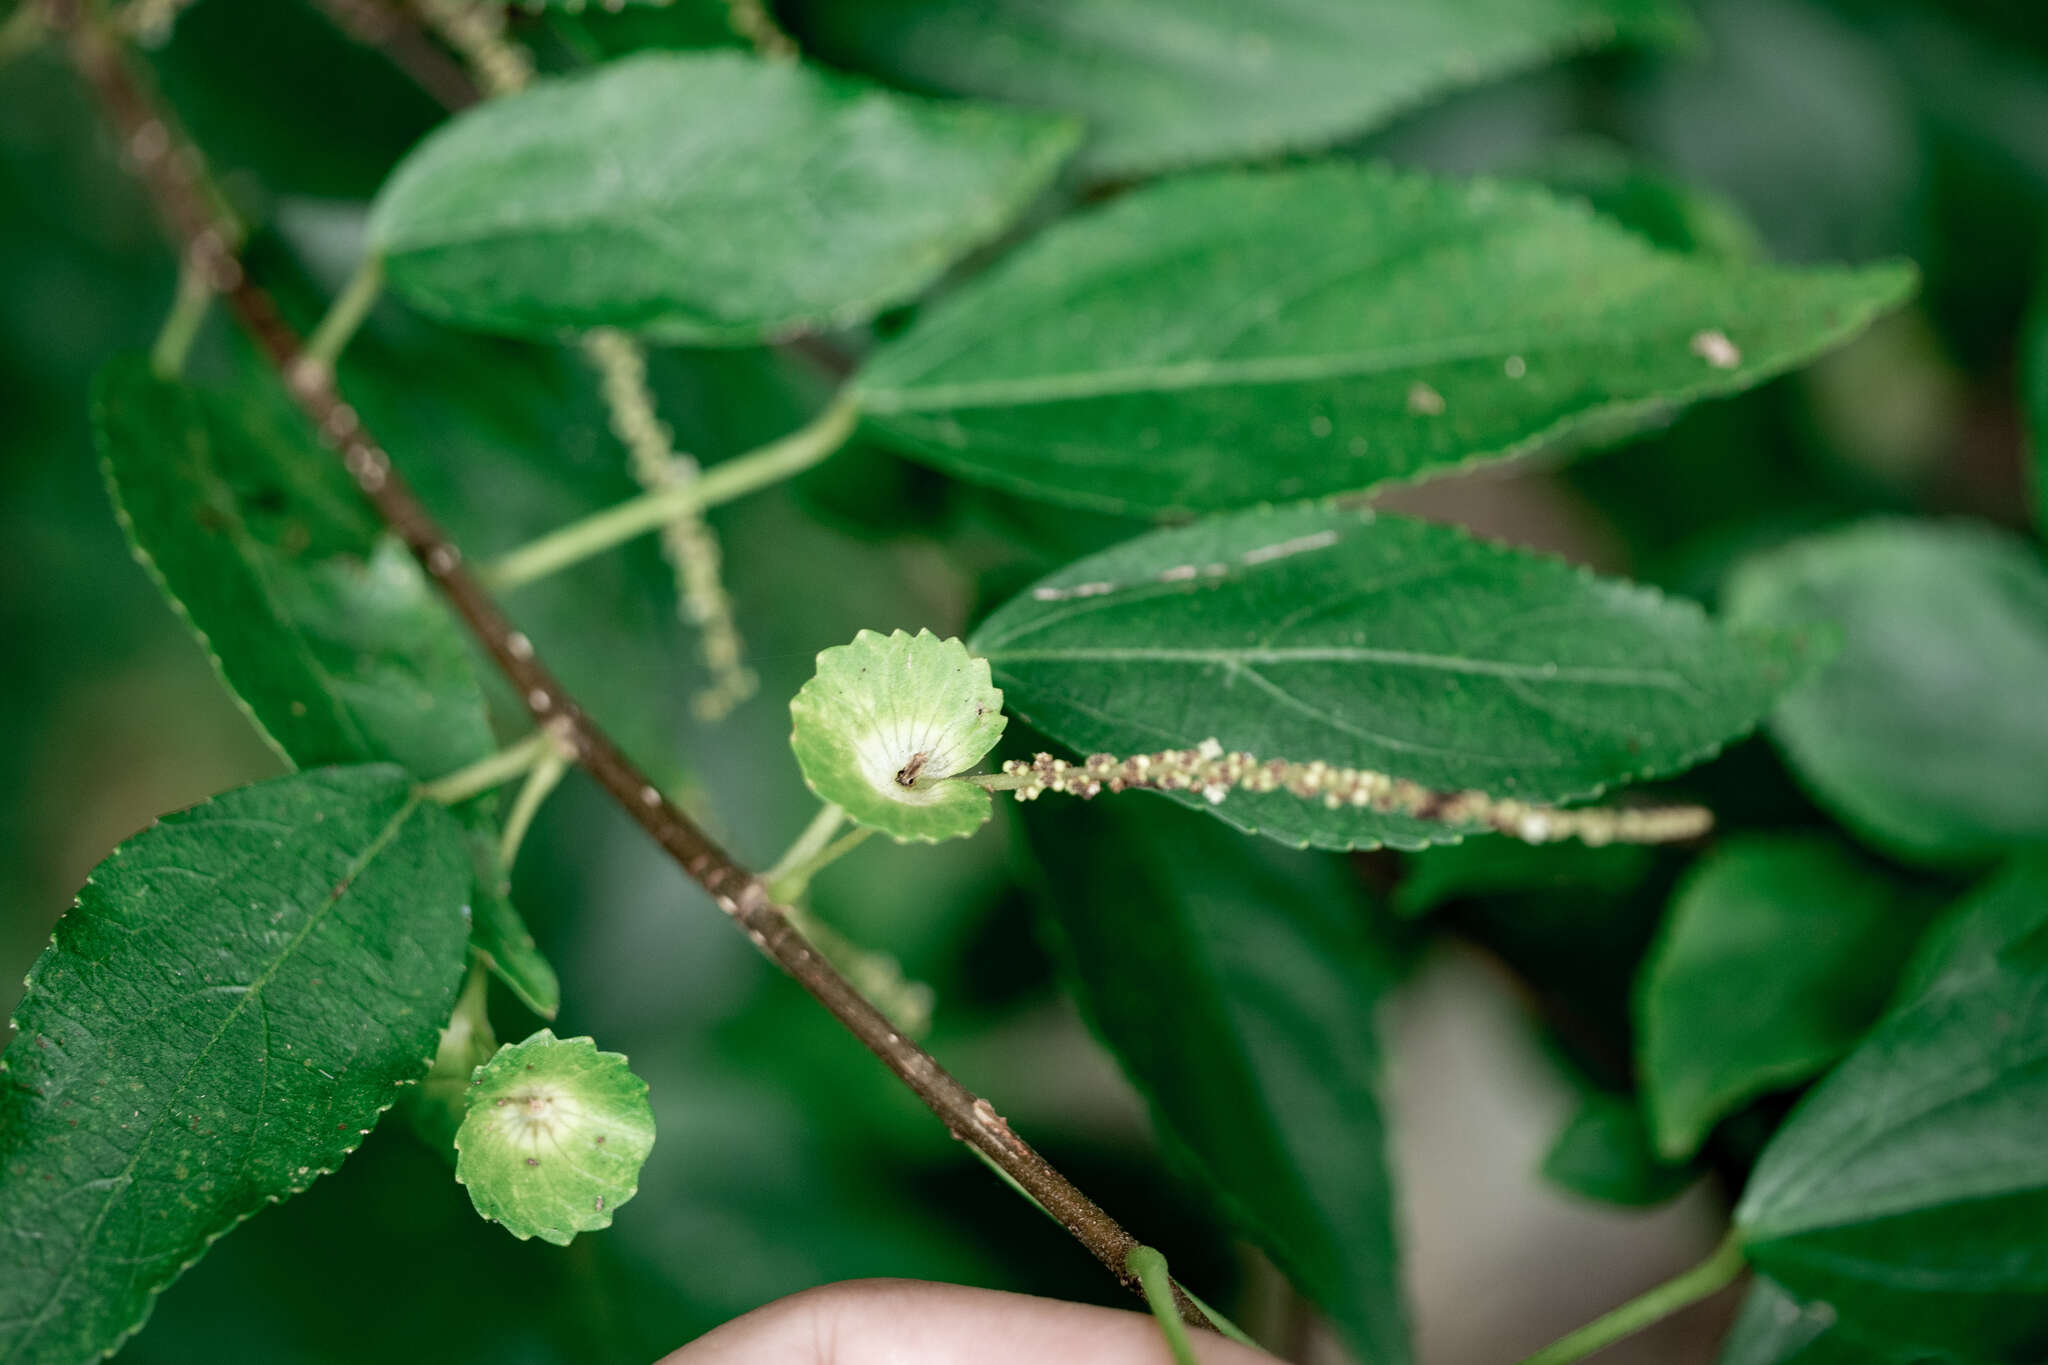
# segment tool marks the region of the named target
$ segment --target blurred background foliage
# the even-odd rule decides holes
[[[1888,511],[2029,521],[2018,352],[2048,255],[2048,25],[2034,0],[1700,0],[1705,43],[1677,53],[1604,52],[1482,87],[1404,117],[1349,150],[1409,166],[1544,180],[1675,248],[1806,260],[1911,256],[1926,273],[1918,303],[1812,369],[1580,460],[1396,491],[1387,502],[1710,599],[1733,559],[1794,532]],[[573,778],[528,843],[516,895],[564,980],[563,1035],[593,1033],[650,1081],[661,1135],[639,1197],[613,1230],[558,1252],[478,1222],[442,1159],[390,1124],[339,1174],[228,1239],[166,1296],[125,1360],[358,1360],[366,1347],[448,1361],[642,1361],[775,1296],[839,1277],[904,1274],[1113,1302],[1117,1291],[1057,1230],[986,1175],[836,1027],[750,950],[619,815]],[[1471,849],[1352,859],[1361,913],[1396,990],[1386,1040],[1411,1292],[1427,1365],[1508,1358],[1697,1257],[1785,1098],[1769,1096],[1721,1127],[1695,1168],[1653,1163],[1629,1105],[1629,989],[1683,858],[1633,849],[1496,855]],[[151,817],[276,768],[120,540],[89,448],[85,390],[107,354],[148,345],[172,295],[172,260],[62,62],[45,52],[0,67],[0,706],[0,1007],[92,863]],[[577,692],[750,862],[770,861],[813,809],[786,748],[787,703],[819,649],[866,627],[957,631],[1039,571],[1127,532],[1127,523],[1015,502],[856,447],[796,483],[716,513],[761,694],[717,729],[690,718],[696,668],[664,565],[646,543],[521,591],[510,605]],[[1314,1330],[1157,1147],[1140,1103],[1058,988],[1047,894],[1145,904],[1159,883],[1098,838],[1061,865],[1033,865],[1022,829],[931,849],[870,846],[819,881],[818,916],[937,991],[931,1047],[1203,1289],[1282,1343]],[[264,276],[332,288],[350,263],[361,200],[440,112],[414,85],[298,0],[200,0],[150,59],[164,90],[259,227]],[[343,388],[471,552],[500,550],[631,490],[585,369],[571,356],[450,334],[387,304],[346,358]],[[658,356],[659,395],[684,447],[711,461],[794,428],[830,390],[830,357],[744,351]],[[716,3],[516,23],[548,60],[730,41]],[[1733,830],[1823,825],[1765,743],[1750,741],[1687,780]],[[1613,1358],[1708,1359],[1715,1323],[1688,1319]],[[249,363],[216,318],[197,362],[202,374]],[[517,1002],[497,999],[501,1035],[520,1037]],[[1691,1191],[1657,1215],[1624,1209]],[[1919,872],[1932,896],[1962,885]]]

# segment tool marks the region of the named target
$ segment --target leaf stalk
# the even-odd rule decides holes
[[[1518,1365],[1568,1365],[1619,1341],[1723,1289],[1739,1277],[1746,1264],[1738,1232],[1732,1230],[1705,1261],[1572,1332],[1521,1361]]]
[[[336,361],[368,315],[381,293],[384,275],[381,257],[371,255],[365,259],[335,299],[303,347],[292,376],[294,386],[319,382],[331,375]]]
[[[528,773],[554,753],[557,740],[545,729],[538,729],[523,740],[434,781],[423,784],[422,790],[431,799],[445,805],[460,804]]]
[[[857,424],[858,411],[850,397],[841,396],[803,429],[709,468],[690,483],[651,491],[565,526],[500,557],[482,572],[486,585],[502,592],[539,579],[667,525],[678,517],[725,503],[789,478],[821,462],[844,444]]]
[[[152,371],[159,379],[175,380],[182,375],[191,348],[202,326],[213,299],[214,291],[204,272],[188,261],[179,271],[173,303],[151,351],[150,362]]]

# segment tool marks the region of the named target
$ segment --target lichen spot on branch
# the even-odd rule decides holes
[[[559,1040],[545,1028],[523,1042],[506,1046],[475,1071],[467,1111],[456,1138],[458,1182],[466,1187],[479,1214],[523,1239],[534,1237],[565,1246],[577,1233],[610,1226],[615,1209],[636,1194],[638,1173],[653,1144],[654,1126],[645,1083],[633,1074],[622,1054],[599,1052],[590,1038]]]
[[[864,630],[849,644],[821,651],[815,675],[792,700],[792,747],[808,784],[820,798],[843,808],[851,819],[903,841],[935,841],[971,834],[991,816],[990,798],[980,787],[945,780],[970,771],[989,751],[1003,732],[1002,693],[991,684],[988,665],[957,640],[899,631],[887,636]]]

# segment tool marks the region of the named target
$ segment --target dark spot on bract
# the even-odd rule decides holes
[[[525,1159],[526,1163],[529,1167],[536,1167],[540,1164],[537,1157],[529,1157]]]

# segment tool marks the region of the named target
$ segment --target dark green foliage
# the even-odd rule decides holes
[[[253,720],[290,763],[306,766],[377,759],[400,761],[422,780],[440,776],[491,751],[483,700],[461,639],[420,571],[396,542],[380,539],[375,522],[336,461],[273,412],[157,379],[136,359],[110,365],[95,389],[95,437],[119,514],[134,546]]]
[[[1595,1093],[1584,1098],[1545,1156],[1541,1174],[1553,1184],[1587,1198],[1627,1207],[1654,1206],[1675,1197],[1698,1179],[1698,1170],[1682,1161],[1667,1161],[1655,1150],[1640,1106],[1630,1097]]]
[[[1764,1153],[1736,1216],[1751,1257],[1759,1267],[1795,1294],[1827,1301],[1846,1324],[1886,1339],[1981,1360],[2032,1361],[2048,1346],[2048,1247],[2040,1234],[2048,1213],[2048,1149],[2041,1143],[2041,1116],[2048,1107],[2048,862],[2037,856],[2016,864],[1938,923],[1911,969],[1900,1003],[1803,1104]]]
[[[2048,674],[2048,575],[2034,546],[1965,524],[1873,522],[1792,544],[1743,564],[1728,587],[1732,616],[1763,625],[1826,620],[1841,630],[1843,649],[1819,676],[1784,699],[1771,727],[1790,761],[1819,799],[1875,844],[1913,859],[1985,859],[2013,846],[2048,840],[2048,725],[2043,725],[2038,681]]]
[[[153,1296],[233,1225],[334,1169],[426,1067],[461,978],[470,874],[458,825],[391,766],[311,770],[232,793],[167,819],[120,847],[96,870],[31,975],[0,1085],[0,1225],[8,1228],[8,1274],[0,1280],[0,1359],[86,1362],[117,1347],[147,1315]]]
[[[1392,1185],[1384,1160],[1376,1008],[1392,977],[1390,961],[1368,936],[1358,890],[1331,858],[1216,838],[1212,827],[1194,815],[1153,806],[1032,821],[1032,849],[1048,870],[1041,900],[1080,1004],[1150,1106],[1156,1125],[1234,1222],[1261,1244],[1310,1299],[1331,1314],[1362,1359],[1396,1365],[1408,1357],[1396,1258]]]
[[[1881,875],[1822,837],[1751,837],[1727,843],[1697,863],[1679,889],[1640,980],[1637,1002],[1639,1069],[1656,1149],[1669,1161],[1692,1156],[1717,1120],[1759,1094],[1790,1087],[1818,1073],[1850,1047],[1879,1014],[1924,921]]]

